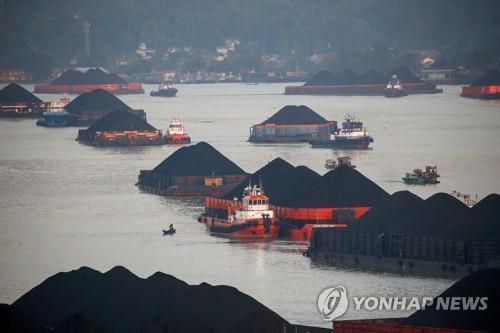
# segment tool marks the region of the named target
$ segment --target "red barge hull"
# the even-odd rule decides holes
[[[102,89],[110,92],[114,94],[143,94],[144,90],[141,83],[135,82],[134,83],[120,84],[80,84],[64,85],[42,84],[38,84],[34,86],[34,93],[57,94],[61,94],[65,93],[70,94],[76,94],[87,93],[97,89]]]
[[[482,99],[500,99],[500,85],[491,85],[489,86],[476,86],[462,87],[462,91],[461,96],[464,97]]]
[[[201,216],[198,220],[206,225],[208,230],[212,233],[238,238],[274,238],[278,237],[280,228],[274,221],[268,225],[266,225],[263,219],[256,220],[245,224],[240,224],[234,225],[230,224],[225,220],[205,216]]]

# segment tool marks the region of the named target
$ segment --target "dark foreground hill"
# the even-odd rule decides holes
[[[286,327],[288,331],[292,331],[292,326],[278,315],[249,296],[230,286],[212,286],[208,284],[190,285],[167,274],[157,273],[145,279],[138,277],[123,267],[116,267],[103,274],[86,266],[76,270],[54,275],[24,295],[10,306],[3,305],[0,309],[1,319],[0,327],[7,327],[4,313],[15,319],[9,322],[20,326],[23,322],[30,332],[37,332],[37,327],[51,327],[56,332],[213,332],[280,332]],[[321,332],[321,329],[307,328],[311,332]],[[298,326],[298,332],[305,332],[306,328]]]

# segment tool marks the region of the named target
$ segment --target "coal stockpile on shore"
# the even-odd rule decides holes
[[[80,114],[84,111],[116,111],[114,110],[130,111],[133,109],[123,102],[111,93],[105,90],[100,89],[96,89],[88,93],[84,93],[80,95],[72,101],[66,106],[66,111],[75,114]]]
[[[126,81],[121,78],[117,75],[113,73],[106,72],[99,68],[90,68],[84,72],[82,71],[70,69],[66,71],[59,77],[54,80],[51,84],[54,85],[66,85],[89,84],[126,84]]]
[[[304,166],[295,167],[280,158],[277,158],[272,161],[251,175],[249,179],[245,180],[224,197],[230,199],[236,198],[241,199],[244,190],[249,184],[256,185],[262,184],[265,192],[269,198],[272,205],[283,206],[295,195],[303,192],[308,183],[317,181],[322,177],[312,170]]]
[[[387,75],[387,79],[393,76],[395,74],[401,83],[423,83],[423,81],[416,75],[412,71],[412,70],[407,67],[402,67],[395,69],[390,72]]]
[[[280,125],[289,125],[312,124],[321,124],[329,122],[320,115],[308,107],[303,105],[298,106],[292,105],[287,105],[281,109],[272,116],[259,125],[273,124]]]
[[[12,83],[0,90],[0,104],[7,105],[12,105],[17,103],[36,104],[43,103],[40,99],[27,90],[21,86],[15,83]]]
[[[304,190],[289,201],[286,206],[292,207],[313,208],[340,207],[371,207],[389,195],[383,189],[356,170],[347,166],[341,166],[329,172],[323,176],[319,180],[308,185]]]
[[[436,310],[436,297],[432,306],[426,308],[418,311],[403,321],[402,324],[414,326],[444,328],[451,328],[467,330],[477,330],[487,332],[498,332],[498,320],[500,313],[500,286],[498,282],[500,281],[500,269],[487,269],[472,274],[458,281],[437,297],[458,297],[461,301],[463,297],[487,297],[487,309],[483,310]]]
[[[173,176],[198,176],[221,175],[242,175],[247,174],[242,169],[206,142],[201,142],[197,144],[180,148],[154,168],[153,172],[157,174]]]
[[[87,130],[88,133],[92,133],[110,131],[115,131],[119,132],[124,131],[156,131],[157,129],[138,116],[130,112],[117,110],[109,113],[104,116],[99,120],[89,127]]]
[[[83,267],[77,270],[54,275],[24,295],[10,306],[9,313],[22,313],[29,317],[41,327],[54,327],[56,332],[236,332],[280,332],[286,327],[288,331],[293,331],[291,325],[278,315],[251,297],[230,286],[214,286],[204,283],[197,285],[190,285],[172,276],[158,272],[145,279],[138,277],[123,267],[116,267],[103,274],[90,268]],[[299,327],[298,332],[305,332],[305,328]],[[321,329],[312,329],[311,332],[319,332]]]
[[[500,85],[500,70],[490,70],[490,71],[486,73],[478,79],[473,83],[472,82],[471,86],[495,86]]]

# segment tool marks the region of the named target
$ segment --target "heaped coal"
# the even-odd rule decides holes
[[[367,178],[358,171],[348,166],[340,166],[335,169],[327,173],[316,182],[309,184],[305,190],[291,199],[286,205],[290,207],[315,208],[340,207],[371,207],[375,204],[389,195],[389,194],[372,181]]]
[[[245,180],[224,197],[227,199],[241,198],[244,190],[250,183],[253,185],[262,185],[266,194],[269,198],[272,205],[284,206],[290,199],[290,198],[303,191],[306,185],[318,180],[321,176],[312,170],[304,166],[294,167],[292,165],[280,158],[277,158],[272,161],[251,175],[249,179]]]
[[[34,104],[42,102],[40,99],[24,88],[19,85],[15,83],[12,83],[0,90],[0,104],[6,105],[10,104],[21,103],[19,102],[30,104]]]
[[[440,233],[442,236],[451,235],[455,238],[461,239],[490,240],[500,241],[500,213],[498,208],[500,207],[500,195],[496,194],[490,194],[475,205],[460,219],[442,229]]]
[[[358,84],[359,80],[359,76],[351,70],[345,70],[339,73],[334,73],[327,71],[321,71],[314,76],[308,81],[305,84],[305,86],[320,86],[343,85],[347,85]]]
[[[222,175],[245,175],[246,173],[238,166],[206,142],[199,142],[201,143],[180,148],[154,168],[154,172],[158,174],[174,176],[199,176]]]
[[[321,71],[316,74],[303,85],[308,86],[315,86],[330,85],[336,80],[335,78],[335,74],[329,71],[324,70],[322,71]]]
[[[387,77],[380,73],[372,69],[370,69],[370,70],[360,76],[358,82],[361,84],[385,84],[387,81]]]
[[[486,73],[474,82],[471,86],[483,86],[496,85],[500,85],[500,71],[498,70],[490,70],[490,71]]]
[[[132,110],[128,105],[123,102],[111,93],[105,90],[100,89],[96,89],[88,93],[84,93],[80,95],[72,101],[66,106],[66,111],[75,114],[80,114],[84,111],[113,111],[117,110],[128,111]]]
[[[280,182],[279,178],[286,177],[288,173],[292,172],[294,169],[293,165],[280,158],[276,158],[249,176],[246,180],[242,182],[231,191],[224,198],[228,199],[241,198],[245,189],[249,184],[254,185],[261,185],[264,187],[266,194],[270,199],[271,203],[280,195],[280,191],[276,188],[275,183]]]
[[[127,82],[115,74],[106,72],[99,68],[90,68],[84,72],[77,70],[73,70],[71,69],[64,72],[61,76],[54,80],[51,84],[56,85],[62,85],[85,84],[124,84]]]
[[[445,228],[449,228],[449,230],[453,230],[457,223],[468,213],[469,209],[465,204],[456,198],[446,193],[438,193],[433,195],[399,217],[397,223],[392,223],[388,232],[394,233],[416,235],[424,235],[435,236],[440,235]],[[445,234],[446,238],[454,238],[454,234]]]
[[[287,105],[281,109],[261,124],[262,125],[268,124],[287,125],[314,124],[323,124],[327,122],[327,120],[311,109],[306,106],[302,105],[298,106],[292,105]]]
[[[407,67],[400,67],[393,70],[387,74],[387,78],[394,76],[392,75],[396,75],[400,82],[403,83],[422,83],[423,81],[414,73],[413,73],[411,69]]]
[[[144,120],[138,116],[130,112],[126,111],[113,111],[105,115],[100,119],[88,128],[87,131],[93,133],[97,132],[112,131],[156,131],[156,129]]]
[[[435,298],[434,305],[418,311],[403,321],[405,325],[430,327],[445,328],[451,328],[467,330],[476,330],[486,332],[498,332],[498,317],[500,313],[500,280],[500,269],[487,269],[472,274],[458,281],[437,297],[459,297],[462,305],[462,298],[475,297],[487,297],[487,308],[482,310],[436,310],[436,300]]]
[[[146,332],[165,332],[169,331],[184,332],[281,332],[285,324],[291,330],[289,324],[281,317],[254,299],[229,286],[212,286],[205,283],[198,285],[190,285],[172,276],[161,273],[156,273],[145,280],[138,277],[123,267],[116,267],[104,274],[86,267],[77,270],[52,276],[14,302],[13,308],[26,314],[44,327],[60,327],[81,328],[71,332],[81,332],[82,327],[77,326],[100,328],[100,332]]]
[[[353,231],[379,234],[382,233],[387,233],[394,229],[393,224],[399,223],[399,219],[405,214],[418,208],[424,200],[409,191],[399,191],[383,199],[362,216],[354,223],[349,225],[349,230]]]
[[[0,304],[0,332],[9,333],[25,332],[26,333],[39,333],[46,332],[43,327],[38,324],[31,318],[25,314],[21,311],[17,309],[12,306],[5,304]]]

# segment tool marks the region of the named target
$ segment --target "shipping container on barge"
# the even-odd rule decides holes
[[[382,96],[387,83],[389,79],[392,75],[396,75],[404,86],[407,94],[424,94],[441,93],[442,89],[436,88],[436,85],[430,82],[424,82],[407,67],[400,67],[384,75],[371,70],[360,76],[349,70],[338,73],[334,73],[327,71],[321,71],[314,76],[302,86],[289,86],[285,87],[285,95],[318,95],[367,96]]]
[[[261,181],[265,184],[266,195],[270,198],[270,206],[278,220],[280,228],[280,236],[299,241],[306,241],[310,239],[313,228],[321,227],[344,228],[367,212],[372,205],[388,194],[355,170],[347,166],[341,166],[323,176],[304,166],[295,167],[278,157],[260,169],[250,176],[250,181],[254,183]],[[233,206],[242,203],[235,200],[248,184],[248,178],[222,198],[205,197],[205,216],[212,216],[227,217]]]
[[[57,78],[49,84],[38,84],[34,86],[34,93],[59,94],[63,93],[76,94],[87,93],[97,89],[100,89],[108,91],[114,94],[143,94],[144,90],[139,82],[128,83],[117,75],[109,72],[101,68],[95,67],[97,68],[84,68],[70,69],[64,72],[61,76]]]
[[[137,186],[144,191],[164,196],[222,197],[247,178],[247,173],[209,144],[205,142],[201,142],[194,145],[185,146],[177,150],[158,165],[153,170],[141,170],[138,179]]]
[[[500,70],[491,70],[485,74],[468,87],[462,87],[462,91],[461,96],[464,97],[483,99],[500,99]]]
[[[329,121],[308,107],[303,105],[298,106],[292,105],[287,105],[265,121],[250,128],[249,142],[255,142],[277,143],[284,142],[308,142],[312,137],[328,138],[330,134],[337,129],[337,123],[334,121]]]
[[[118,110],[107,114],[88,128],[84,130],[79,130],[77,140],[78,142],[96,146],[135,146],[162,145],[167,143],[162,131],[157,129],[138,116],[130,112]]]
[[[0,117],[5,118],[33,118],[40,117],[47,109],[50,103],[44,102],[21,86],[15,83],[12,83],[0,90]]]
[[[500,232],[498,208],[500,204],[500,196],[496,194],[489,195],[471,209],[449,194],[438,193],[424,200],[407,191],[402,191],[393,194],[371,208],[366,214],[343,230],[315,229],[307,253],[313,260],[336,265],[399,273],[453,277],[466,275],[488,267],[500,267]]]
[[[258,186],[249,183],[243,192],[243,196],[239,202],[237,197],[229,204],[227,213],[220,217],[216,214],[210,215],[204,214],[199,218],[199,222],[204,223],[211,233],[241,238],[274,238],[278,236],[279,228],[275,215],[269,204],[269,199],[265,194],[262,185]]]

